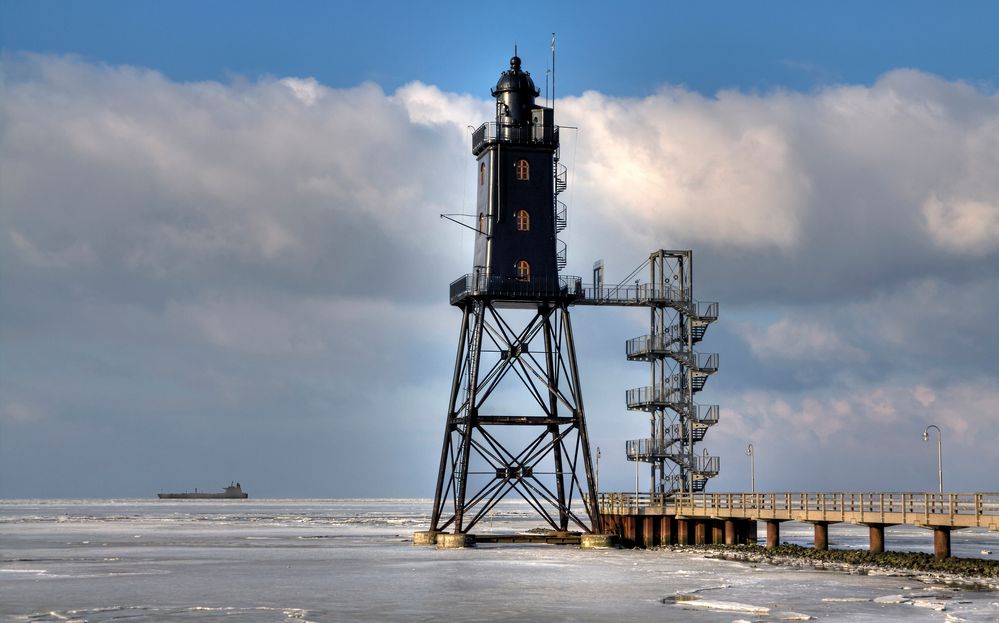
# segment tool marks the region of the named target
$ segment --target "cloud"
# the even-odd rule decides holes
[[[999,249],[999,203],[995,204],[971,200],[955,200],[944,203],[934,195],[923,204],[923,211],[926,218],[926,225],[933,240],[938,246],[957,254],[984,255]]]
[[[305,76],[179,84],[149,69],[98,65],[67,57],[6,55],[0,97],[0,330],[5,346],[0,363],[0,474],[9,473],[32,452],[53,456],[49,481],[76,491],[84,483],[69,458],[78,445],[142,464],[161,476],[177,471],[177,455],[188,459],[186,475],[240,471],[265,494],[430,495],[460,317],[447,304],[446,285],[471,267],[471,237],[437,214],[472,211],[470,130],[492,114],[490,101],[415,82],[388,94],[372,83],[336,90]],[[606,258],[609,282],[626,274],[655,248],[694,248],[696,295],[721,302],[722,318],[709,332],[703,348],[722,353],[722,368],[699,399],[723,404],[723,420],[707,437],[707,446],[740,453],[738,439],[786,439],[801,445],[835,443],[857,459],[875,454],[893,427],[937,421],[969,456],[988,455],[998,342],[993,325],[999,310],[998,185],[999,95],[907,69],[887,74],[871,86],[835,86],[811,93],[721,93],[709,98],[670,85],[640,100],[592,92],[558,101],[559,123],[581,128],[563,132],[561,162],[569,166],[569,273],[588,274],[592,259]],[[592,439],[604,448],[607,483],[615,478],[613,441],[626,434],[618,381],[644,383],[636,365],[581,344]],[[584,320],[577,339],[598,345],[646,320],[600,309]],[[95,464],[87,482],[116,482],[115,469]],[[358,474],[353,467],[378,454],[390,457],[380,469]],[[787,462],[786,486],[801,487],[806,475]],[[0,495],[34,495],[8,480],[0,482]],[[219,449],[201,441],[229,436],[240,443]],[[971,469],[973,460],[955,457],[955,469]]]
[[[718,436],[743,436],[753,439],[765,439],[787,433],[801,441],[810,437],[825,440],[837,434],[850,436],[851,431],[893,429],[906,425],[914,430],[928,423],[938,423],[954,438],[966,443],[974,443],[977,438],[992,438],[999,433],[999,422],[993,417],[979,417],[989,412],[999,398],[999,382],[994,378],[979,376],[967,380],[941,385],[934,389],[924,385],[903,385],[891,383],[869,388],[850,394],[829,389],[800,394],[751,390],[730,396],[725,415],[727,426],[716,431]]]
[[[30,423],[40,420],[45,417],[43,410],[35,405],[23,402],[9,401],[0,406],[0,421],[6,421],[10,423]]]
[[[783,318],[763,329],[750,325],[743,327],[742,332],[754,355],[760,359],[778,359],[816,361],[833,361],[843,363],[862,361],[868,358],[863,350],[844,342],[841,336],[829,327],[819,325],[813,322]]]
[[[890,71],[870,87],[833,86],[808,94],[779,91],[764,93],[722,92],[710,98],[671,86],[639,101],[592,93],[560,102],[560,121],[579,126],[578,152],[565,150],[568,161],[576,160],[570,226],[602,233],[598,237],[571,233],[570,270],[586,271],[591,260],[605,256],[609,266],[634,266],[630,249],[663,246],[697,249],[701,293],[705,287],[727,302],[810,302],[863,300],[878,292],[920,279],[961,280],[972,274],[999,274],[995,233],[999,188],[993,173],[999,166],[999,95],[911,70]]]
[[[811,186],[794,161],[785,128],[765,118],[744,120],[744,97],[723,93],[714,101],[676,88],[642,100],[623,100],[591,92],[564,102],[559,113],[582,127],[586,148],[579,162],[575,179],[583,193],[593,193],[595,203],[612,206],[620,216],[617,223],[659,238],[665,227],[682,232],[692,242],[710,241],[715,244],[732,244],[742,248],[786,249],[795,246],[800,234],[796,208],[805,201]]]

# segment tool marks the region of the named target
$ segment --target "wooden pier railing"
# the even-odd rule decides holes
[[[599,506],[601,514],[620,515],[669,515],[694,518],[735,519],[871,524],[961,528],[978,527],[999,530],[999,493],[857,492],[784,492],[780,493],[685,493],[670,495],[652,495],[645,493],[599,493]]]

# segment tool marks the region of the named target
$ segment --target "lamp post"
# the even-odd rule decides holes
[[[636,468],[635,471],[635,510],[636,516],[638,512],[639,500],[639,456],[638,449],[636,446],[635,461]]]
[[[929,442],[929,433],[930,429],[935,429],[938,434],[937,446],[938,454],[938,481],[939,493],[943,493],[942,459],[942,431],[938,426],[931,424],[926,427],[923,432],[923,438],[924,442]]]
[[[746,455],[750,457],[751,461],[751,492],[755,495],[755,455],[754,448],[752,443],[749,443],[746,450]]]
[[[599,464],[601,456],[601,451],[598,446],[596,449],[596,464],[595,485],[595,489],[599,495]]]

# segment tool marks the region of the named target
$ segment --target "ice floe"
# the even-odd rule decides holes
[[[874,603],[883,604],[901,604],[910,603],[910,599],[903,595],[887,595],[874,598],[873,601]]]
[[[743,603],[713,600],[692,600],[690,601],[683,601],[677,604],[685,608],[691,607],[722,611],[766,615],[770,613],[770,608]]]
[[[946,603],[938,600],[922,599],[916,599],[911,602],[914,607],[927,608],[938,611],[944,611],[946,608]]]
[[[863,597],[828,597],[826,598],[822,598],[821,602],[869,602],[873,600],[871,598]]]

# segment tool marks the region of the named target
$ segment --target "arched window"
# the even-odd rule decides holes
[[[514,212],[515,226],[517,231],[525,232],[530,230],[530,219],[529,214],[525,209],[521,209]]]
[[[515,167],[516,179],[522,181],[529,180],[529,169],[530,169],[528,161],[524,159],[520,159],[515,163]]]
[[[517,271],[517,279],[524,281],[530,281],[530,266],[527,261],[522,259],[515,263],[515,267]]]
[[[480,186],[484,186],[485,182],[485,172],[486,170],[485,163],[481,163],[479,171],[480,175]]]

